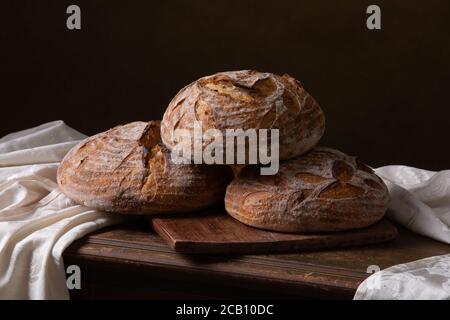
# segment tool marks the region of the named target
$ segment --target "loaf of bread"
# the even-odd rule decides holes
[[[177,145],[188,144],[185,148],[192,148],[192,140],[178,138],[175,133],[175,129],[186,129],[192,133],[195,121],[200,123],[202,130],[215,129],[220,130],[224,136],[226,129],[242,130],[253,129],[279,129],[279,159],[289,159],[305,153],[314,147],[323,135],[325,127],[325,117],[320,107],[313,97],[307,93],[298,81],[288,75],[280,76],[273,74],[247,70],[231,72],[224,72],[202,78],[189,85],[180,91],[170,103],[164,115],[161,126],[161,137],[165,145],[171,150]],[[207,145],[209,141],[203,141],[203,150]]]
[[[182,165],[172,164],[170,153],[160,142],[160,122],[135,122],[117,127],[89,138],[82,142],[71,150],[63,160],[58,170],[57,177],[58,184],[63,192],[77,203],[93,208],[109,212],[143,214],[178,212],[195,210],[210,206],[215,203],[223,201],[226,187],[232,177],[231,168],[223,166]]]
[[[389,199],[388,191],[382,180],[367,166],[358,160],[339,151],[327,148],[316,148],[305,155],[281,163],[278,174],[271,176],[260,176],[258,168],[249,166],[243,169],[228,187],[225,199],[225,204],[227,212],[236,219],[248,225],[268,230],[297,233],[325,232],[338,231],[367,227],[381,219],[386,212]]]

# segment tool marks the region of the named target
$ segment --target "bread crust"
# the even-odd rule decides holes
[[[86,139],[71,150],[62,161],[57,172],[57,181],[62,191],[77,203],[93,208],[109,212],[141,214],[149,214],[179,212],[197,210],[222,201],[226,187],[232,176],[231,168],[223,166],[184,165],[176,165],[171,160],[170,152],[160,143],[160,124],[158,120],[148,122],[135,122],[119,126]]]
[[[199,121],[204,132],[209,129],[218,129],[224,134],[227,129],[279,129],[280,144],[279,149],[280,160],[292,158],[305,153],[314,147],[323,135],[325,128],[325,117],[320,107],[314,98],[308,94],[298,81],[288,75],[281,76],[249,70],[242,71],[224,72],[201,78],[182,89],[170,103],[164,115],[161,126],[161,136],[164,143],[171,151],[177,144],[192,144],[192,140],[177,141],[174,133],[176,129],[186,129],[192,132],[195,121]],[[208,143],[204,141],[203,146],[203,151]]]
[[[325,148],[317,148],[303,156],[283,162],[277,175],[271,176],[261,176],[257,168],[250,166],[244,168],[228,187],[225,198],[225,204],[227,212],[239,221],[251,226],[274,231],[300,233],[340,231],[367,227],[380,220],[385,214],[389,200],[389,196],[387,188],[381,179],[368,167],[355,158],[333,149]]]

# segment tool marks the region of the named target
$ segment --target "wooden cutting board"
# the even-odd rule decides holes
[[[385,219],[374,225],[364,229],[333,233],[311,234],[290,234],[265,231],[244,225],[227,214],[224,209],[216,209],[208,212],[149,218],[154,229],[165,241],[171,247],[177,252],[193,254],[240,254],[306,251],[373,244],[393,240],[397,235],[397,228]]]

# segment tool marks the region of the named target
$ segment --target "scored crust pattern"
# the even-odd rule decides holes
[[[319,232],[347,230],[366,227],[380,220],[386,212],[389,199],[387,188],[381,179],[367,166],[354,157],[349,156],[337,150],[326,148],[316,148],[304,156],[283,162],[277,175],[271,176],[261,176],[258,169],[250,166],[243,169],[235,180],[228,186],[225,201],[226,208],[229,214],[242,222],[252,226],[270,230],[286,232]]]
[[[170,103],[164,115],[161,126],[161,134],[162,140],[167,147],[172,150],[175,144],[191,143],[193,141],[176,141],[174,133],[176,129],[185,129],[193,131],[194,121],[200,122],[203,130],[212,129],[218,129],[224,133],[226,129],[279,129],[280,141],[280,160],[288,159],[302,154],[314,147],[323,135],[325,128],[325,117],[320,107],[313,97],[307,93],[298,81],[288,75],[281,76],[249,70],[224,72],[202,78],[183,88]],[[204,149],[209,142],[203,142]]]
[[[70,198],[76,202],[90,207],[110,212],[142,214],[189,211],[200,209],[223,200],[226,187],[232,176],[231,168],[220,166],[176,165],[171,161],[170,153],[163,145],[160,140],[160,124],[158,120],[149,122],[135,122],[120,126],[88,138],[75,147],[66,155],[58,169],[57,180],[62,191]]]

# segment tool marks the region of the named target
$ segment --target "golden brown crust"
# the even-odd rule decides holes
[[[171,161],[169,152],[160,142],[160,123],[156,121],[149,122],[135,122],[114,128],[108,131],[96,135],[85,140],[71,150],[63,160],[58,170],[57,179],[60,188],[68,197],[81,204],[94,208],[110,212],[145,214],[190,211],[200,209],[222,201],[226,186],[232,175],[230,168],[220,166],[176,165]]]
[[[318,232],[339,231],[366,227],[380,220],[386,212],[389,199],[388,191],[385,185],[379,177],[375,175],[371,169],[354,158],[336,150],[325,148],[317,148],[303,156],[283,162],[277,175],[271,176],[260,176],[258,168],[248,166],[243,169],[228,187],[225,199],[225,205],[229,214],[244,223],[256,227],[269,230],[285,232]]]
[[[280,129],[280,160],[287,159],[303,154],[313,148],[323,135],[325,128],[325,117],[320,107],[311,95],[307,93],[298,81],[288,75],[281,76],[249,70],[224,72],[202,78],[182,89],[170,103],[164,115],[161,126],[161,132],[162,140],[169,149],[180,143],[173,134],[176,129],[186,129],[193,131],[194,121],[199,121],[204,131],[208,129],[218,129],[224,133],[226,129]],[[208,144],[204,142],[203,149]]]

